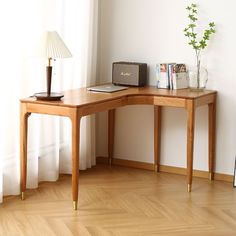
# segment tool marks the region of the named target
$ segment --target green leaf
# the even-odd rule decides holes
[[[195,28],[196,26],[196,24],[189,24],[189,28]]]
[[[211,27],[215,27],[215,23],[214,22],[210,22],[209,25]]]
[[[193,46],[194,45],[197,43],[195,40],[191,40],[190,42]]]
[[[202,40],[199,42],[201,47],[202,48],[204,49],[207,45],[205,41],[206,40]]]
[[[188,15],[188,18],[194,22],[198,20],[197,19],[194,15]]]

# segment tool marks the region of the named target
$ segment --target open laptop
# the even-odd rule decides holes
[[[87,88],[88,92],[89,91],[101,92],[110,93],[123,90],[128,89],[128,87],[122,86],[111,84],[104,84],[106,85],[101,85]]]

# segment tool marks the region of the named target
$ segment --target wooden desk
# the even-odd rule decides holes
[[[26,187],[27,155],[27,136],[28,116],[33,113],[63,116],[70,118],[72,125],[72,192],[74,209],[77,209],[78,193],[79,168],[80,130],[80,118],[84,116],[108,110],[108,152],[110,163],[112,163],[114,138],[115,108],[122,107],[128,105],[146,104],[150,105],[154,105],[154,157],[155,170],[159,172],[160,156],[161,126],[161,108],[164,106],[185,108],[187,111],[187,181],[188,191],[191,192],[193,164],[194,133],[195,113],[196,108],[208,104],[209,116],[209,127],[208,131],[209,147],[209,173],[210,179],[213,179],[215,148],[215,127],[216,105],[216,91],[192,92],[188,89],[178,90],[171,90],[157,89],[154,87],[143,87],[141,88],[130,88],[126,90],[109,94],[89,92],[84,88],[74,90],[66,91],[65,96],[62,101],[38,101],[33,98],[28,98],[20,100],[21,110],[20,138],[21,178],[21,195],[23,200]]]

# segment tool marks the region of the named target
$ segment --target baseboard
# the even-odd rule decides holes
[[[126,160],[114,158],[113,160],[113,164],[116,165],[127,167],[130,167],[140,169],[149,170],[153,170],[155,169],[154,164],[141,162],[136,161]],[[175,174],[186,175],[187,171],[186,168],[175,167],[169,166],[161,165],[159,170],[161,171],[159,172],[171,173]],[[233,183],[233,176],[231,175],[224,174],[218,173],[214,173],[214,179],[216,180],[229,182]],[[207,171],[193,170],[193,176],[196,177],[204,178],[208,179],[209,178],[209,174]],[[108,158],[106,157],[97,157],[96,159],[98,164],[99,163],[104,164],[108,164]]]

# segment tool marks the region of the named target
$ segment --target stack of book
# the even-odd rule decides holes
[[[157,88],[172,89],[180,89],[187,88],[188,86],[188,75],[187,71],[186,66],[185,64],[169,63],[161,63],[156,65],[156,72],[157,84]]]

